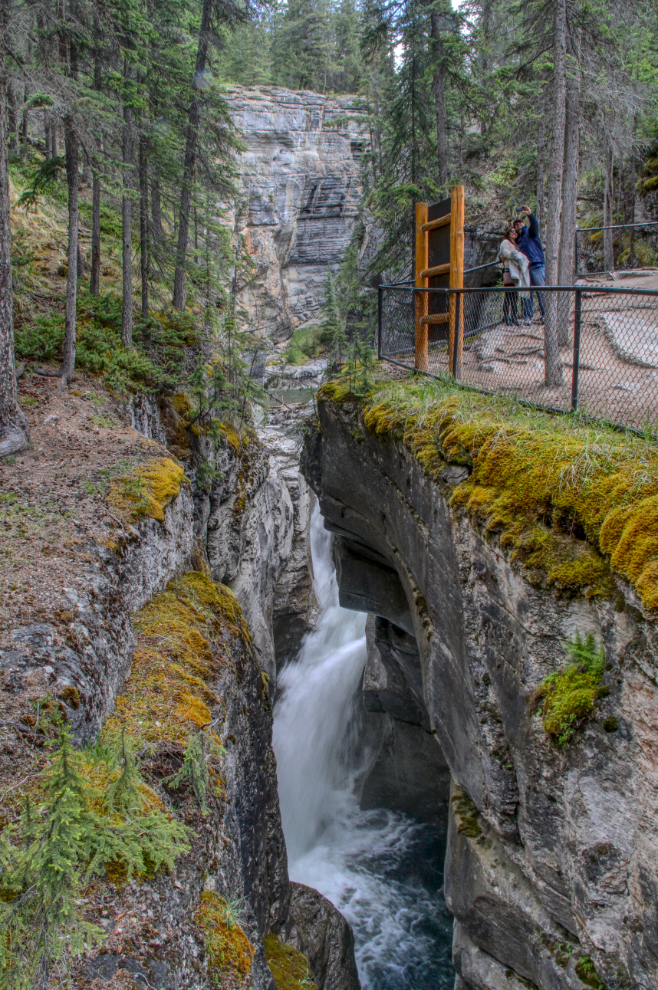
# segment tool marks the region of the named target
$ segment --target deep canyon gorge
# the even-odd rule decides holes
[[[364,259],[379,236],[360,211],[362,156],[369,140],[357,101],[268,87],[228,89],[227,102],[243,137],[240,202],[227,222],[252,252],[254,271],[237,289],[246,317],[268,340],[263,373],[312,388],[317,398],[287,414],[274,402],[241,434],[217,419],[200,429],[186,394],[123,396],[81,372],[69,393],[30,371],[19,384],[33,414],[31,448],[4,471],[0,513],[25,543],[5,555],[16,573],[0,648],[0,689],[4,713],[0,753],[5,774],[30,780],[55,745],[63,717],[93,782],[117,784],[119,751],[124,769],[140,760],[145,810],[184,824],[186,844],[170,862],[147,859],[133,875],[116,859],[75,904],[104,933],[101,947],[86,943],[71,971],[77,990],[211,990],[300,990],[654,990],[658,985],[658,650],[655,615],[638,590],[596,551],[597,584],[551,581],[499,524],[482,520],[496,482],[475,476],[473,449],[447,442],[438,427],[427,441],[420,413],[409,429],[391,427],[340,380],[332,383],[326,359],[286,368],[281,349],[294,330],[319,323],[327,270],[337,267],[352,243]],[[547,681],[565,669],[565,645],[588,638],[604,651],[596,696],[563,745],[548,734],[540,708]],[[533,524],[573,571],[593,558],[590,533],[546,504]],[[475,406],[454,413],[477,436],[482,429]],[[57,577],[51,591],[40,588],[46,568]],[[40,489],[48,505],[36,511]]]

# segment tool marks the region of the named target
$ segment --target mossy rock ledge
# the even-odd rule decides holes
[[[368,710],[387,713],[416,710],[419,731],[431,734],[451,772],[454,801],[446,789],[438,803],[451,809],[444,884],[447,905],[455,918],[455,963],[465,986],[528,986],[549,990],[593,985],[618,990],[658,984],[658,939],[653,922],[658,885],[658,837],[653,826],[658,799],[658,637],[658,447],[652,442],[574,418],[548,415],[506,400],[419,378],[397,381],[378,380],[359,395],[346,374],[319,390],[317,423],[305,439],[301,468],[319,499],[326,526],[332,530],[341,603],[377,615],[374,648],[365,671]],[[381,759],[368,772],[381,772]]]

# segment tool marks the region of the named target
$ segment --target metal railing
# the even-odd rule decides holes
[[[426,289],[400,285],[379,287],[378,350],[379,358],[438,377],[450,377],[462,384],[490,393],[503,394],[551,411],[568,412],[579,410],[583,415],[635,430],[658,431],[658,290],[626,289],[602,287],[545,287],[531,291],[515,288]],[[557,346],[549,362],[548,379],[545,353],[545,319],[551,328],[548,341],[555,339]]]
[[[633,270],[655,267],[658,263],[658,221],[648,221],[639,223],[617,224],[576,229],[574,269],[577,277],[601,274],[605,274],[603,237],[596,238],[597,233],[603,235],[606,230],[613,230],[613,247],[614,269],[626,269]],[[629,231],[628,236],[620,234]],[[586,239],[581,235],[589,235]]]

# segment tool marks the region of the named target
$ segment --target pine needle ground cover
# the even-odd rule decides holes
[[[525,568],[530,580],[566,596],[583,593],[589,597],[616,597],[613,573],[634,587],[645,609],[658,608],[658,449],[655,442],[570,417],[541,413],[504,398],[484,396],[447,383],[416,378],[372,386],[364,399],[358,399],[341,379],[322,387],[318,401],[359,402],[365,428],[378,437],[397,440],[409,448],[429,476],[437,479],[447,463],[465,465],[470,477],[451,494],[452,505],[468,513],[488,538],[495,539]]]

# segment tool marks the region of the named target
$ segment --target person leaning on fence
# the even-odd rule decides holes
[[[511,287],[529,287],[529,264],[527,256],[517,249],[517,233],[515,228],[512,224],[507,230],[506,237],[501,243],[499,249],[499,260],[503,265],[503,285]],[[503,317],[505,325],[519,325],[517,295],[521,295],[523,319],[526,324],[530,324],[530,317],[528,313],[529,301],[527,293],[505,292],[504,297]]]
[[[522,207],[522,211],[529,219],[528,227],[520,218],[513,222],[518,236],[517,245],[519,250],[528,258],[530,282],[531,286],[545,286],[545,260],[539,232],[538,220],[527,205]],[[538,292],[537,296],[541,314],[544,318],[544,302],[543,293]],[[528,314],[531,319],[533,315],[533,294],[530,293],[528,308]]]

